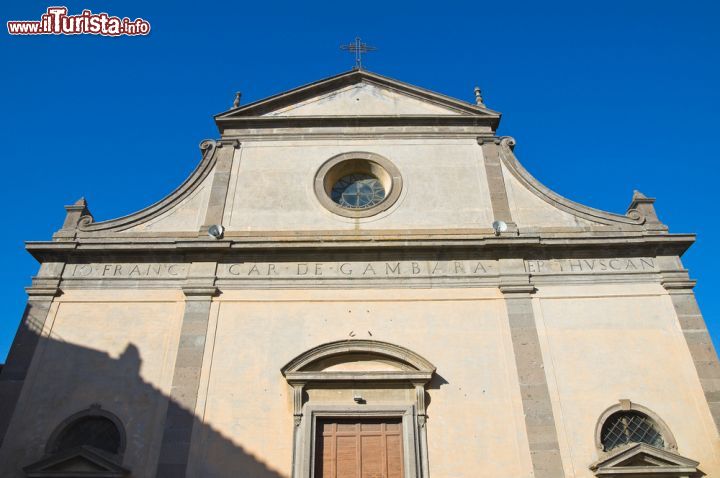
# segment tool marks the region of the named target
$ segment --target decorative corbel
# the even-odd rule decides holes
[[[500,145],[501,141],[500,137],[494,136],[478,136],[476,139],[479,145],[481,145],[491,143],[496,145]]]
[[[647,229],[657,231],[668,231],[667,227],[659,221],[654,206],[655,198],[650,198],[646,196],[639,191],[635,190],[630,204],[626,213],[627,217],[638,218],[644,218],[644,223]]]
[[[303,413],[302,414],[303,398],[303,391],[306,384],[305,382],[292,382],[293,392],[293,411],[294,423],[295,427],[299,427],[302,421]]]
[[[425,382],[413,382],[415,389],[416,400],[417,418],[418,424],[421,428],[425,427],[427,416],[426,410],[425,393]]]
[[[221,148],[225,146],[229,146],[235,149],[239,149],[241,145],[241,142],[237,139],[221,139],[217,141],[216,142],[216,146],[217,148]]]

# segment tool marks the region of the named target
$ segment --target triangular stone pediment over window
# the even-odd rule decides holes
[[[697,469],[699,463],[668,450],[662,449],[645,444],[633,444],[633,445],[614,450],[610,454],[591,466],[596,476],[611,478],[647,478],[654,477],[677,478],[696,478],[705,475]]]
[[[30,478],[76,478],[80,477],[97,478],[120,478],[128,475],[129,471],[116,462],[115,457],[92,447],[81,446],[46,457],[24,468],[25,475]]]

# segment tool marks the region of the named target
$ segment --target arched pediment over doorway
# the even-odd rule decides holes
[[[436,369],[434,365],[416,353],[406,348],[385,342],[372,340],[344,340],[324,344],[309,350],[290,361],[281,371],[289,382],[334,381],[406,381],[427,383]]]

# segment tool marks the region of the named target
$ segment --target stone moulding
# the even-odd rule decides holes
[[[293,129],[313,129],[318,128],[326,130],[330,128],[379,128],[402,127],[434,127],[438,128],[447,127],[488,127],[484,131],[491,127],[488,123],[488,119],[481,116],[458,116],[404,115],[400,116],[318,116],[306,117],[302,116],[286,117],[239,117],[224,121],[218,121],[218,127],[222,134],[229,133],[228,136],[235,136],[237,130],[273,130],[282,128]]]
[[[594,435],[595,439],[595,447],[607,457],[608,453],[604,451],[601,438],[602,427],[608,418],[615,413],[622,411],[636,411],[644,414],[654,421],[663,437],[666,448],[672,451],[677,451],[677,443],[674,436],[669,428],[662,418],[650,409],[642,405],[638,404],[626,399],[622,399],[616,404],[606,409],[601,415],[597,422]]]
[[[411,366],[414,370],[406,372],[380,372],[384,375],[390,375],[395,379],[420,379],[425,377],[429,378],[436,369],[431,363],[419,355],[403,347],[385,342],[359,339],[360,340],[344,340],[327,343],[314,348],[300,355],[284,366],[281,370],[283,374],[289,381],[293,378],[308,377],[320,373],[325,376],[330,377],[339,374],[336,379],[344,377],[349,380],[355,379],[351,373],[339,372],[332,373],[324,372],[309,372],[305,370],[309,365],[322,359],[343,354],[366,353],[390,358]],[[362,372],[369,377],[375,373]]]
[[[641,478],[661,477],[670,478],[698,478],[705,475],[698,468],[699,462],[680,455],[672,451],[665,450],[642,443],[624,447],[607,457],[589,466],[597,477],[618,478],[636,477]]]
[[[386,372],[286,372],[285,376],[289,383],[318,381],[331,382],[337,382],[346,381],[351,382],[366,381],[370,382],[387,381],[429,381],[433,373],[424,371],[420,372],[388,371]]]
[[[120,232],[127,229],[152,219],[173,207],[192,193],[212,171],[216,161],[216,150],[224,144],[214,140],[206,140],[200,143],[200,148],[202,152],[202,160],[188,178],[176,189],[167,196],[151,206],[129,215],[107,221],[93,222],[92,216],[84,216],[78,224],[78,230],[82,232],[92,232],[107,231]]]
[[[116,463],[104,453],[91,447],[81,446],[46,458],[23,468],[26,478],[74,478],[78,477],[93,478],[120,478],[129,476],[131,471]]]
[[[513,149],[516,142],[514,138],[507,136],[500,138],[500,156],[503,163],[512,175],[534,194],[551,205],[566,212],[593,222],[610,226],[619,226],[623,228],[642,229],[645,222],[645,217],[635,210],[628,211],[628,215],[622,215],[604,211],[583,205],[570,200],[552,191],[535,178],[523,167],[514,154]]]
[[[512,237],[495,237],[489,228],[487,233],[462,231],[450,234],[439,232],[409,233],[404,235],[375,232],[363,235],[334,234],[327,231],[306,234],[282,235],[270,232],[266,235],[238,235],[226,234],[223,240],[211,240],[195,236],[183,236],[176,234],[169,236],[101,236],[81,237],[73,241],[26,241],[26,250],[39,260],[71,259],[79,254],[121,254],[145,252],[172,254],[189,254],[200,253],[205,257],[219,257],[241,254],[280,252],[307,253],[321,250],[335,252],[372,250],[434,252],[446,250],[467,251],[483,250],[482,257],[489,257],[496,253],[524,254],[527,258],[562,257],[576,257],[569,253],[569,248],[585,257],[605,257],[617,251],[624,256],[682,255],[695,241],[695,234],[673,234],[651,235],[641,230],[625,231],[621,234],[531,234]]]

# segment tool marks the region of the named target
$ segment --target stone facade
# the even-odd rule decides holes
[[[202,142],[200,165],[173,194],[140,212],[114,220],[95,222],[84,200],[67,207],[66,221],[50,241],[28,242],[27,249],[42,265],[30,288],[25,315],[0,378],[0,476],[82,476],[296,478],[318,476],[317,422],[322,419],[398,418],[402,430],[402,475],[407,478],[501,476],[548,478],[608,476],[720,476],[720,368],[680,257],[695,239],[691,234],[670,234],[654,212],[653,200],[636,192],[626,214],[611,214],[568,201],[537,182],[513,156],[514,139],[495,135],[500,113],[361,70],[355,70],[216,115],[221,138]],[[331,203],[324,174],[345,161],[363,161],[392,199],[363,214],[341,214]],[[607,423],[620,412],[646,418],[662,438],[659,442],[631,441],[615,449],[605,443]],[[86,416],[117,429],[116,449],[68,439],[68,429]]]

